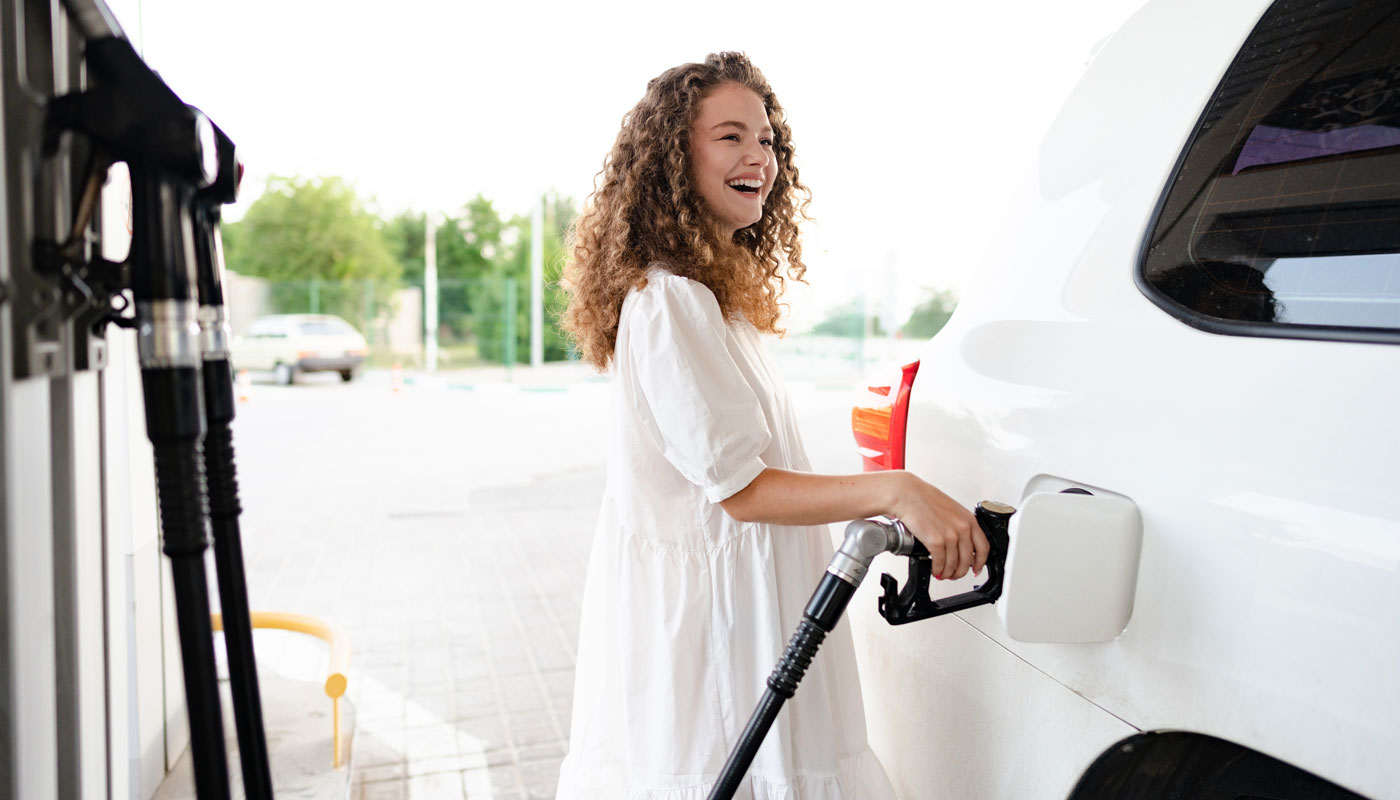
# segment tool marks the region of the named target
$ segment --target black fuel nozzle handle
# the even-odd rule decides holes
[[[903,588],[899,590],[897,580],[887,573],[880,576],[883,594],[879,600],[879,611],[889,624],[898,625],[960,611],[995,602],[1001,594],[1006,557],[1009,546],[1009,520],[1016,510],[1008,505],[992,501],[984,501],[976,506],[975,517],[990,543],[990,550],[986,563],[988,574],[986,581],[970,591],[937,600],[930,597],[932,574],[930,555],[916,540],[908,556],[908,578]]]

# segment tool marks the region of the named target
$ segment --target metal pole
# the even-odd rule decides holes
[[[431,373],[436,373],[438,362],[438,339],[439,317],[438,278],[436,253],[435,216],[430,212],[425,214],[425,281],[424,294],[425,310],[424,327],[426,351],[425,356],[426,368]]]
[[[532,214],[531,257],[531,310],[530,314],[531,360],[531,367],[540,367],[543,361],[543,254],[542,245],[543,211],[542,207],[545,198],[542,194],[533,205]]]

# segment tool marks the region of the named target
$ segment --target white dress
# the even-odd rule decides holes
[[[736,522],[717,504],[748,485],[766,467],[809,470],[787,395],[754,327],[742,319],[726,321],[711,291],[701,284],[652,267],[645,288],[630,292],[623,305],[613,365],[614,423],[606,490],[592,550],[583,602],[569,754],[562,763],[557,800],[705,800],[759,698],[834,550],[828,529]],[[784,706],[735,796],[743,800],[892,800],[895,795],[883,768],[869,747],[850,633],[844,620],[826,639],[794,696]]]

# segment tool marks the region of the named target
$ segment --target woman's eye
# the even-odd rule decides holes
[[[722,140],[739,141],[739,135],[731,133],[726,135],[722,137]]]
[[[766,147],[773,147],[775,142],[771,139],[766,138],[761,140],[761,144]]]

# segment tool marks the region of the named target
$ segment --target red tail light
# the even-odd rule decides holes
[[[909,397],[919,365],[917,360],[902,367],[898,384],[869,386],[870,395],[866,402],[856,405],[852,411],[852,431],[866,471],[904,468],[904,450]]]

